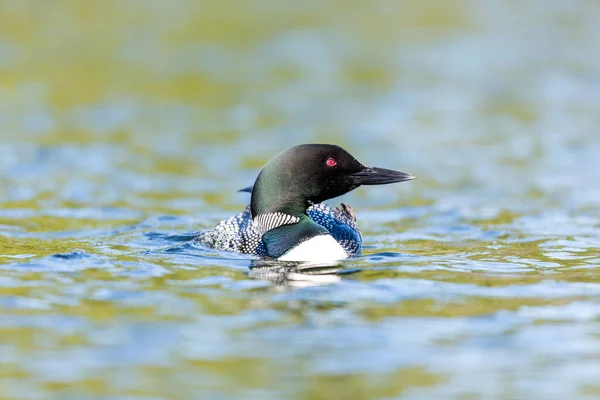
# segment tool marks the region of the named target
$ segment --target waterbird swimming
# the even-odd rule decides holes
[[[195,240],[217,249],[272,258],[285,261],[300,261],[319,262],[341,260],[354,255],[361,255],[362,237],[352,208],[342,202],[341,209],[331,207],[322,201],[343,195],[362,185],[380,185],[400,182],[416,179],[412,175],[394,170],[365,166],[343,148],[329,144],[304,144],[295,146],[280,153],[267,162],[257,177],[253,187],[243,190],[251,192],[251,202],[242,213],[221,222],[213,229],[200,233]]]

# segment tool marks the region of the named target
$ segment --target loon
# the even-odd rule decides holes
[[[329,144],[304,144],[295,146],[280,153],[267,162],[259,174],[252,188],[241,189],[251,193],[251,202],[242,213],[220,222],[215,228],[199,234],[194,240],[216,249],[271,258],[284,261],[319,262],[336,261],[361,254],[362,237],[352,208],[342,202],[340,210],[322,202],[350,192],[362,185],[380,185],[408,181],[416,178],[406,173],[382,168],[365,166],[343,148]]]

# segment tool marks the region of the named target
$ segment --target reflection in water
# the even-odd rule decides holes
[[[319,285],[325,285],[335,283],[339,283],[342,275],[358,272],[361,269],[353,268],[349,268],[340,262],[326,263],[294,262],[288,262],[276,260],[253,260],[249,269],[247,276],[251,278],[265,280],[272,282],[278,285],[286,285],[296,287]]]

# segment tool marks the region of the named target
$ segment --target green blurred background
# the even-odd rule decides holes
[[[600,116],[600,3],[596,1],[283,1],[56,1],[0,0],[0,397],[4,399],[432,399],[592,399],[600,397],[600,284],[599,280]],[[344,270],[362,270],[328,286],[297,287],[248,277],[249,260],[186,244],[195,231],[208,228],[243,207],[248,199],[235,190],[250,185],[263,164],[278,151],[307,141],[341,144],[365,163],[411,172],[420,179],[406,184],[357,190],[345,199],[356,209],[366,242],[365,256],[344,263]]]

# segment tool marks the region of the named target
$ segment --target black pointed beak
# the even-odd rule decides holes
[[[372,167],[368,167],[361,171],[350,175],[351,178],[356,185],[379,185],[395,183],[416,179],[416,177],[406,173],[382,168]]]

